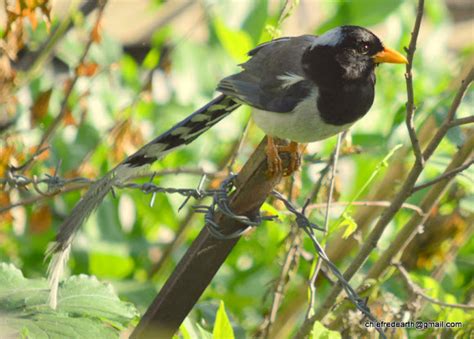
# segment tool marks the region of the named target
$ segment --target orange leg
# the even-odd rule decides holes
[[[269,174],[273,176],[282,175],[288,176],[297,171],[301,163],[301,159],[298,147],[298,143],[292,141],[289,145],[285,146],[279,146],[275,145],[274,140],[271,136],[267,136],[267,149],[266,147],[268,170]],[[279,152],[288,152],[290,155],[290,163],[288,167],[284,171],[282,161],[279,155]]]
[[[274,141],[273,137],[269,136],[267,136],[267,148],[266,146],[267,161],[268,171],[271,176],[277,176],[282,174],[283,170],[282,160],[281,159],[278,153],[278,149],[274,142]]]

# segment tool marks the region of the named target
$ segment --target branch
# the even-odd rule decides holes
[[[444,173],[438,177],[423,184],[418,185],[413,188],[412,193],[414,193],[418,191],[433,185],[439,182],[440,181],[450,179],[463,171],[467,169],[474,163],[474,159],[471,159],[471,160],[467,162],[463,165],[451,170]]]
[[[396,236],[391,242],[388,248],[382,253],[378,259],[372,266],[366,276],[364,280],[374,279],[378,279],[390,264],[397,256],[402,254],[404,249],[419,230],[419,225],[423,225],[431,213],[429,213],[438,202],[450,184],[450,179],[436,182],[423,199],[420,205],[421,209],[426,212],[424,215],[413,215],[410,219],[401,229]],[[471,155],[474,148],[474,133],[473,132],[464,144],[453,157],[445,172],[446,173],[451,172],[451,170],[460,167]]]
[[[410,46],[406,49],[408,62],[406,66],[406,73],[405,73],[407,93],[406,116],[406,124],[417,163],[418,161],[423,166],[425,161],[421,149],[414,125],[414,115],[416,108],[414,102],[414,94],[412,76],[412,70],[413,60],[416,48],[417,40],[423,15],[424,4],[424,0],[419,0],[418,5],[416,18],[409,45]]]
[[[71,2],[71,6],[68,10],[69,12],[66,17],[58,26],[54,27],[48,39],[41,44],[38,49],[34,51],[28,50],[24,55],[20,56],[16,64],[16,68],[25,72],[21,77],[19,81],[18,87],[20,87],[27,82],[31,81],[31,79],[39,75],[45,64],[48,63],[53,56],[53,52],[55,51],[55,47],[74,26],[73,17],[77,8],[78,3]],[[79,11],[82,15],[85,18],[98,7],[98,0],[91,0],[83,3],[79,9]]]
[[[65,95],[61,104],[61,108],[59,113],[50,125],[43,135],[39,143],[36,148],[36,150],[32,157],[26,161],[23,165],[12,169],[19,171],[24,171],[28,169],[32,164],[34,160],[42,150],[45,144],[50,140],[52,136],[55,132],[66,115],[68,106],[68,101],[74,87],[79,77],[79,73],[75,71],[70,83],[66,90]],[[94,41],[91,33],[79,61],[78,66],[83,64],[88,53]],[[96,25],[101,19],[108,0],[100,1],[97,18],[96,21]]]
[[[427,300],[432,303],[442,306],[452,308],[457,308],[461,309],[474,310],[474,305],[465,304],[449,303],[443,302],[428,295],[424,292],[422,288],[413,282],[410,277],[409,274],[403,266],[399,263],[392,263],[392,265],[396,267],[401,274],[405,281],[408,286],[413,293]]]
[[[443,123],[430,141],[423,153],[423,157],[426,159],[430,157],[434,152],[445,135],[451,126],[451,123],[453,123],[455,115],[469,86],[474,79],[474,68],[471,68],[464,80],[461,81],[461,84],[454,98],[447,115]]]
[[[354,201],[352,202],[348,201],[344,202],[340,201],[336,201],[338,202],[333,202],[331,207],[336,207],[352,205],[357,206],[364,206],[385,207],[389,207],[391,203],[390,201]],[[407,203],[403,203],[401,207],[407,209],[411,210],[415,212],[421,216],[425,214],[421,208],[413,204]],[[319,203],[315,204],[312,204],[307,207],[308,210],[315,209],[324,208],[326,205],[326,203]]]
[[[326,237],[328,233],[329,221],[329,212],[332,206],[331,205],[333,197],[335,181],[337,169],[337,164],[339,156],[342,139],[343,135],[339,133],[336,146],[334,150],[334,155],[332,163],[332,167],[328,198],[326,203],[325,216],[324,230]],[[318,255],[316,265],[314,271],[311,276],[309,282],[309,288],[310,292],[309,301],[306,313],[305,320],[309,319],[313,312],[316,294],[316,281],[323,262]],[[325,248],[326,251],[326,245]]]
[[[273,296],[272,304],[269,315],[266,318],[261,327],[262,327],[261,333],[257,337],[271,338],[270,333],[272,326],[276,321],[277,313],[282,301],[286,285],[289,279],[289,272],[299,252],[300,243],[299,238],[300,234],[298,226],[292,225],[288,239],[288,242],[290,246],[288,250],[277,281],[275,285]]]
[[[448,128],[450,128],[462,125],[474,123],[474,116],[468,116],[468,117],[456,119],[453,120],[449,123]]]

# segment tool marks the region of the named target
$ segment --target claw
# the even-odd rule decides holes
[[[268,174],[271,176],[278,176],[282,175],[283,171],[283,166],[282,161],[279,155],[277,146],[275,145],[274,140],[272,137],[268,136],[267,141],[267,149],[266,147],[267,160]]]
[[[285,146],[279,146],[275,145],[273,137],[268,136],[267,147],[266,151],[267,157],[268,172],[270,176],[280,176],[278,175],[288,176],[297,171],[301,164],[301,158],[298,147],[298,143],[292,141],[289,145]],[[289,153],[290,157],[290,162],[287,168],[283,169],[283,164],[278,152],[285,152]]]
[[[290,175],[298,170],[301,164],[301,156],[299,152],[298,143],[292,141],[289,145],[285,146],[279,146],[277,147],[279,152],[288,152],[290,156],[290,161],[289,165],[285,170],[284,174],[285,176],[289,176]]]

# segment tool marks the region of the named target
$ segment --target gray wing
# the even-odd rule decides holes
[[[246,62],[240,65],[244,71],[225,78],[219,83],[217,90],[253,107],[268,111],[285,113],[292,111],[297,104],[308,95],[311,89],[312,82],[306,78],[302,69],[301,60],[304,51],[314,42],[315,36],[303,35],[304,36],[277,39],[258,46],[247,54],[252,57]]]

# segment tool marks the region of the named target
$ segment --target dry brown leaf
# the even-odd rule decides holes
[[[118,125],[116,130],[114,132],[114,149],[112,154],[114,161],[119,161],[123,159],[126,155],[134,152],[140,146],[144,143],[143,135],[140,129],[132,125],[131,119],[127,119]]]
[[[4,177],[9,164],[12,157],[15,151],[15,150],[13,146],[8,144],[0,148],[0,177]]]
[[[90,77],[97,73],[98,68],[98,64],[96,63],[90,62],[88,63],[83,63],[79,65],[76,69],[76,74],[79,76],[85,76]]]
[[[11,204],[10,195],[6,192],[0,192],[0,206],[7,206]],[[0,214],[0,220],[1,220],[0,224],[5,222],[6,223],[13,221],[13,217],[9,210],[5,212]]]
[[[78,126],[77,122],[73,115],[72,116],[72,111],[68,108],[67,107],[65,115],[63,120],[65,125],[67,126],[68,125]]]
[[[50,99],[52,93],[52,89],[48,89],[48,90],[40,93],[36,99],[36,100],[33,105],[31,111],[31,125],[34,126],[42,120],[46,115],[48,111]]]
[[[51,227],[52,219],[52,215],[50,207],[47,205],[45,205],[40,207],[33,212],[31,216],[30,227],[31,233],[43,233]]]
[[[45,149],[39,154],[34,158],[37,160],[43,161],[49,158],[50,154],[49,148]],[[29,154],[35,154],[37,150],[37,146],[31,146],[29,150]]]
[[[100,22],[100,20],[98,20],[94,26],[91,32],[91,37],[92,41],[96,43],[100,43],[102,39],[102,35],[101,34],[102,30]]]
[[[29,20],[31,24],[33,31],[36,30],[36,29],[38,25],[38,21],[36,16],[35,9],[29,8],[27,8],[22,11],[22,16],[24,17],[28,17]]]

